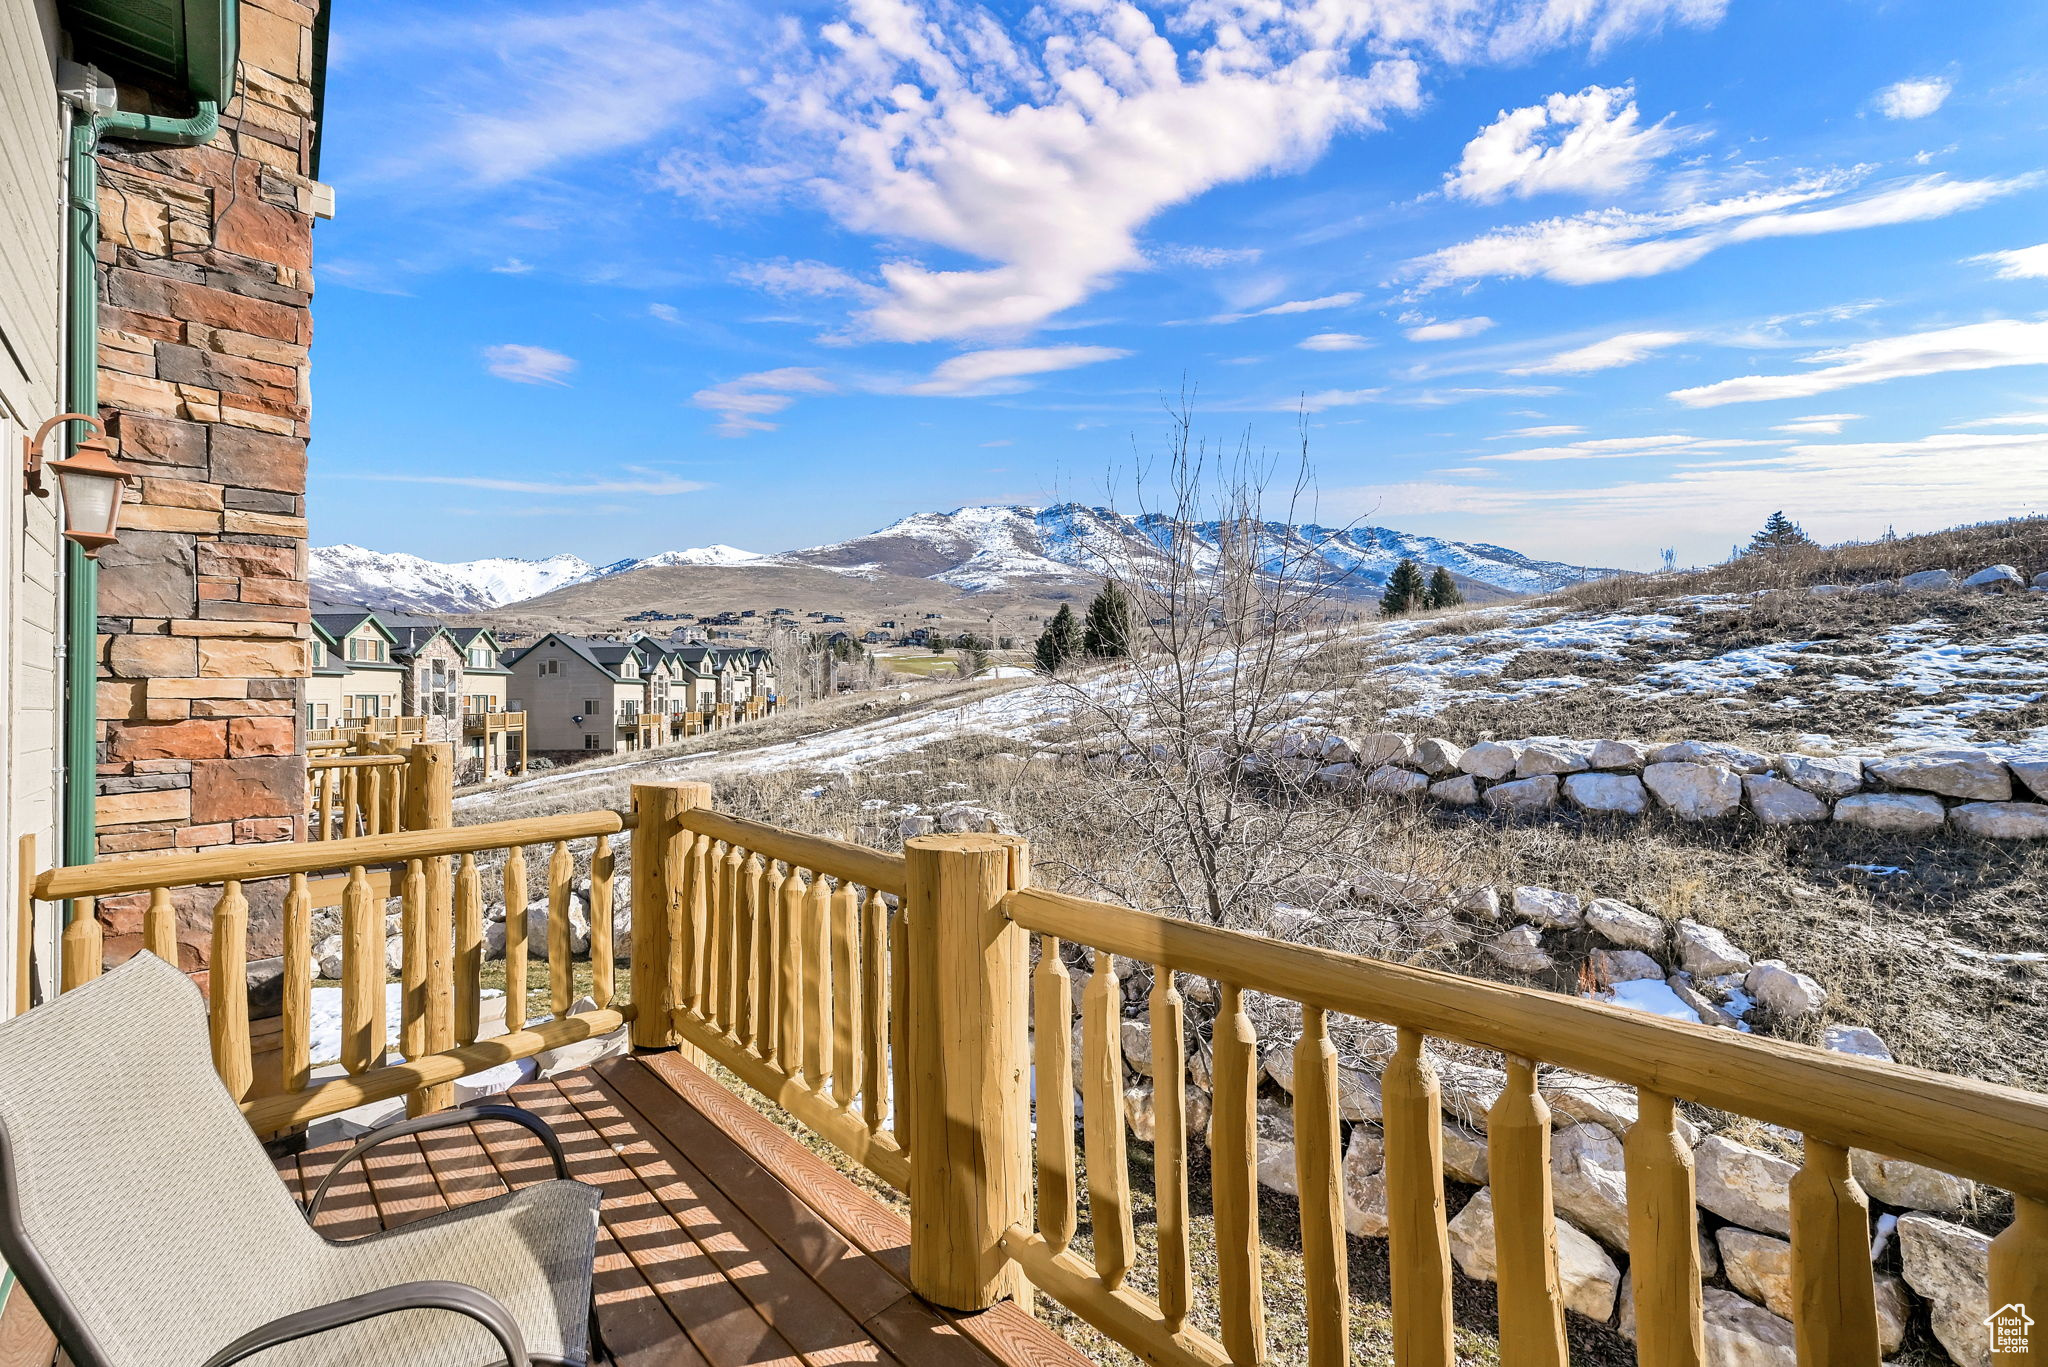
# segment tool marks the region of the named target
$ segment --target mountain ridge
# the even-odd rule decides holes
[[[436,562],[405,553],[375,552],[351,543],[311,549],[313,597],[399,610],[474,612],[508,607],[563,588],[651,569],[805,567],[853,578],[922,578],[969,593],[1073,586],[1099,577],[1106,565],[1156,562],[1181,534],[1193,537],[1196,558],[1213,561],[1221,529],[1217,523],[1180,525],[1157,515],[1138,516],[1070,502],[1053,505],[981,505],[912,514],[862,537],[767,555],[719,544],[596,565],[568,553],[535,559],[495,557],[463,562]],[[1445,567],[1461,580],[1504,594],[1536,593],[1611,575],[1617,571],[1542,560],[1491,544],[1458,541],[1372,526],[1334,527],[1268,522],[1261,529],[1261,547],[1268,564],[1314,565],[1318,573],[1362,592],[1378,588],[1402,557]]]

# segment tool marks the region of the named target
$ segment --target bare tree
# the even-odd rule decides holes
[[[1072,695],[1074,721],[1115,747],[1089,761],[1104,775],[1084,796],[1148,856],[1129,867],[1090,877],[1100,889],[1143,906],[1161,894],[1175,904],[1167,909],[1218,924],[1246,924],[1279,900],[1302,900],[1310,869],[1332,867],[1331,833],[1326,804],[1304,801],[1322,763],[1315,738],[1293,725],[1345,682],[1330,646],[1352,612],[1344,601],[1345,586],[1300,527],[1313,516],[1314,487],[1305,430],[1292,463],[1254,450],[1248,436],[1231,449],[1214,448],[1196,435],[1185,395],[1172,412],[1168,448],[1156,471],[1141,465],[1134,488],[1146,544],[1105,554],[1100,570],[1134,604],[1134,649],[1129,657],[1055,681]]]

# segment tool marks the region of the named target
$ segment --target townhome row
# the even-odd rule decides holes
[[[770,651],[759,647],[728,648],[699,644],[672,645],[642,634],[621,640],[589,639],[550,632],[531,645],[503,655],[512,706],[525,710],[532,755],[561,760],[643,749],[704,730],[730,725],[768,714],[776,704],[776,683]]]
[[[768,650],[668,644],[643,635],[615,641],[550,634],[509,654],[486,627],[451,627],[433,618],[357,607],[332,607],[315,611],[312,675],[306,688],[305,723],[310,744],[358,737],[450,742],[487,777],[522,770],[533,756],[562,760],[646,748],[702,730],[763,715],[774,706],[775,682]]]

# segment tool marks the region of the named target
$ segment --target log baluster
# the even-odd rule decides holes
[[[524,1028],[527,1010],[528,964],[530,951],[528,916],[528,875],[524,848],[516,845],[507,849],[503,879],[506,943],[505,1024],[509,1032]]]
[[[862,986],[861,1009],[861,1094],[863,1120],[870,1132],[879,1132],[887,1113],[889,1000],[888,995],[888,911],[881,895],[869,889],[861,907],[861,964]]]
[[[1550,1108],[1538,1091],[1534,1062],[1511,1054],[1506,1060],[1506,1085],[1487,1117],[1489,1164],[1498,1283],[1499,1329],[1502,1360],[1512,1367],[1564,1367],[1567,1360],[1562,1301],[1556,1257],[1550,1159]]]
[[[386,1033],[384,980],[386,975],[384,921],[380,903],[373,897],[364,865],[352,866],[344,889],[342,915],[343,953],[343,1018],[341,1060],[347,1074],[360,1074],[382,1060]]]
[[[566,840],[553,843],[547,874],[548,888],[547,952],[549,967],[550,1010],[556,1019],[567,1016],[574,1001],[574,968],[570,904],[573,876],[573,859]]]
[[[1187,1123],[1183,1004],[1172,970],[1164,964],[1155,965],[1149,1004],[1154,1091],[1154,1175],[1158,1245],[1158,1305],[1173,1332],[1180,1332],[1192,1305],[1192,1272],[1189,1254],[1189,1200],[1187,1154]]]
[[[176,937],[176,914],[168,887],[152,888],[144,920],[144,944],[146,949],[174,967],[180,965]]]
[[[799,922],[802,938],[800,971],[805,985],[802,1007],[802,1068],[809,1087],[822,1096],[829,1093],[833,1061],[833,1028],[831,996],[834,979],[831,931],[831,892],[823,875],[813,870],[802,900]]]
[[[212,1051],[216,1072],[232,1097],[238,1101],[247,1096],[254,1081],[247,993],[247,927],[248,905],[239,880],[227,880],[214,909],[209,970],[208,1010]]]
[[[1793,1318],[1798,1358],[1802,1364],[1827,1364],[1831,1367],[1876,1367],[1881,1360],[1874,1284],[1870,1260],[1870,1224],[1867,1198],[1850,1171],[1848,1150],[1805,1136],[1804,1162],[1790,1183]]]
[[[890,934],[889,1036],[891,1065],[891,1126],[898,1142],[907,1148],[910,1133],[908,1111],[911,1086],[909,1049],[907,1040],[909,943],[912,927],[907,901],[899,901]]]
[[[464,852],[456,871],[454,905],[455,937],[453,971],[454,1034],[457,1044],[474,1044],[481,1031],[481,977],[484,958],[484,919],[481,878],[473,852]]]
[[[1110,1291],[1122,1286],[1133,1264],[1135,1249],[1125,1137],[1125,1108],[1121,1038],[1122,988],[1113,954],[1097,950],[1094,970],[1082,994],[1083,1054],[1081,1073],[1086,1176],[1096,1272]]]
[[[312,997],[311,897],[306,874],[300,873],[290,876],[284,901],[281,928],[283,955],[282,995],[280,1027],[280,1070],[282,1090],[288,1093],[303,1090],[310,1082],[310,1016]]]
[[[1624,1141],[1631,1283],[1636,1306],[1637,1354],[1640,1367],[1702,1367],[1705,1352],[1693,1151],[1680,1131],[1673,1097],[1639,1088],[1637,1121],[1629,1130]]]
[[[1399,1031],[1397,1049],[1382,1077],[1394,1360],[1406,1367],[1452,1367],[1453,1353],[1450,1257],[1442,1176],[1442,1127],[1440,1085],[1419,1032],[1404,1027]]]
[[[1303,1006],[1303,1028],[1293,1053],[1293,1116],[1297,1185],[1300,1203],[1305,1289],[1308,1300],[1308,1367],[1342,1367],[1349,1355],[1348,1253],[1343,1203],[1336,1052],[1328,1036],[1326,1014],[1319,1008]]]
[[[1257,1155],[1256,1102],[1259,1069],[1256,1031],[1244,1007],[1242,988],[1226,983],[1221,986],[1213,1049],[1212,1185],[1223,1342],[1234,1364],[1244,1367],[1264,1361],[1264,1307],[1260,1277],[1256,1169]]]
[[[590,879],[590,918],[589,949],[592,977],[591,999],[598,1010],[609,1007],[615,994],[616,955],[614,946],[613,917],[615,858],[608,836],[598,835],[592,851]]]
[[[1072,1241],[1077,1227],[1074,1080],[1072,1033],[1073,1008],[1071,975],[1061,958],[1059,940],[1040,936],[1040,954],[1033,985],[1038,1227],[1055,1251],[1064,1251]]]
[[[828,914],[832,949],[831,1001],[832,1031],[831,1096],[842,1108],[849,1108],[856,1102],[859,1076],[857,1051],[860,1038],[858,956],[858,895],[851,885],[842,880],[831,896]]]

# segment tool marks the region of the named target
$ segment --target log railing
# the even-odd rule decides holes
[[[1867,1201],[1847,1165],[1852,1148],[1910,1160],[2011,1192],[2014,1219],[1990,1244],[1989,1305],[2048,1306],[2048,1098],[2009,1088],[1652,1016],[1577,998],[1346,955],[1032,888],[1025,841],[1001,835],[920,836],[895,855],[716,813],[705,784],[636,784],[631,814],[603,812],[53,869],[32,880],[35,899],[79,901],[63,942],[66,988],[98,973],[102,946],[90,899],[146,897],[145,947],[175,960],[178,891],[212,887],[211,981],[241,982],[251,884],[284,878],[285,1080],[277,1096],[252,1096],[246,998],[216,987],[211,1004],[216,1066],[257,1130],[268,1135],[377,1098],[440,1106],[456,1077],[628,1023],[638,1048],[682,1047],[720,1063],[910,1198],[912,1286],[936,1304],[971,1311],[1035,1286],[1155,1367],[1250,1367],[1266,1360],[1257,1113],[1261,1045],[1249,993],[1299,1005],[1290,1087],[1304,1285],[1273,1289],[1305,1305],[1310,1367],[1349,1361],[1349,1302],[1335,1016],[1379,1023],[1395,1042],[1379,1081],[1394,1360],[1403,1367],[1451,1367],[1454,1350],[1440,1083],[1432,1056],[1444,1043],[1501,1054],[1506,1066],[1487,1123],[1502,1361],[1560,1367],[1566,1358],[1542,1064],[1633,1087],[1639,1115],[1623,1142],[1638,1359],[1647,1367],[1697,1367],[1706,1360],[1692,1155],[1676,1107],[1681,1100],[1797,1132],[1805,1160],[1789,1191],[1793,1314],[1800,1363],[1877,1365],[1880,1356]],[[1150,976],[1157,1265],[1138,1279],[1121,1042],[1126,974]],[[314,907],[341,906],[344,947],[343,1077],[312,1083],[305,1051],[308,923]],[[1213,985],[1207,1202],[1190,1195],[1183,983]],[[507,934],[506,1034],[479,1037],[485,853],[498,851]],[[590,842],[592,1010],[571,1017],[571,842]],[[401,1064],[383,1064],[384,897],[405,909]],[[632,832],[630,1001],[619,1001],[612,970],[613,837]],[[526,1022],[526,895],[546,888],[552,1019]],[[1198,1257],[1194,1212],[1206,1204],[1214,1237]]]
[[[104,950],[101,916],[139,907],[143,950],[179,964],[181,919],[204,922],[209,1013],[215,1068],[258,1134],[279,1134],[366,1103],[404,1097],[414,1113],[446,1106],[456,1079],[616,1029],[635,1018],[635,1006],[618,994],[613,937],[616,837],[632,830],[643,888],[663,883],[663,849],[642,847],[638,816],[602,811],[438,829],[127,859],[44,870],[27,885],[32,901],[70,903],[61,951],[61,985],[67,991],[101,974]],[[284,973],[276,1076],[259,1087],[246,979],[252,899],[276,905]],[[339,1075],[315,1080],[310,1048],[312,925],[316,911],[339,910],[341,1018]],[[492,899],[504,908],[505,972],[503,1032],[485,1032],[482,989],[488,906]],[[576,992],[572,910],[577,849],[586,850],[590,997],[595,1008],[570,1015]],[[530,895],[544,899],[549,1016],[529,1022],[528,975]],[[635,807],[664,810],[694,785],[644,785],[634,788]],[[386,905],[395,898],[400,910],[401,963],[394,970],[387,957]],[[429,774],[435,788],[453,767],[447,746],[416,746],[442,758]],[[401,1062],[387,1062],[387,1039],[395,1025]],[[400,984],[395,1020],[387,1003],[387,982]],[[655,951],[636,942],[631,948],[636,963]]]
[[[890,1006],[900,996],[905,939],[900,908],[905,879],[903,857],[718,814],[701,800],[673,813],[674,835],[666,867],[675,881],[671,890],[636,887],[636,930],[644,907],[669,920],[650,940],[670,945],[671,1023],[676,1041],[720,1062],[892,1185],[908,1188],[910,1174],[900,1116],[901,1017]],[[644,1019],[635,1042],[663,1044],[657,1022]]]

